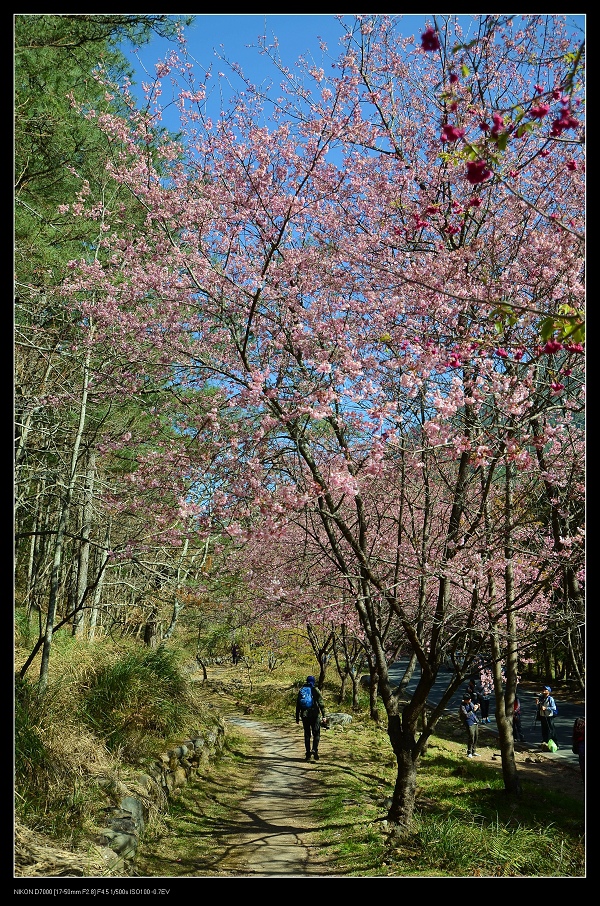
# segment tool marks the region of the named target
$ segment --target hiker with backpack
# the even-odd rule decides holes
[[[310,761],[312,755],[315,761],[319,760],[318,748],[320,739],[321,719],[326,720],[325,706],[321,692],[316,685],[315,676],[308,676],[305,685],[299,690],[296,703],[296,723],[298,724],[301,717],[303,726],[306,755],[305,760]]]
[[[537,715],[540,721],[543,742],[547,744],[551,742],[558,748],[555,736],[555,729],[554,718],[557,713],[557,708],[556,703],[551,694],[552,688],[546,685],[541,693],[536,699]],[[556,750],[551,745],[552,750]]]

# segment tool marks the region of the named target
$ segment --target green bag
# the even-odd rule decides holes
[[[556,752],[558,749],[558,747],[554,740],[550,739],[547,744],[548,748],[548,750],[552,752]]]

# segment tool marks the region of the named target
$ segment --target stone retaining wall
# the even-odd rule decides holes
[[[168,809],[169,799],[176,790],[186,785],[189,779],[206,763],[222,751],[225,737],[225,724],[220,717],[214,727],[195,734],[181,744],[162,753],[146,773],[141,773],[128,783],[116,782],[108,778],[99,778],[99,783],[113,803],[105,808],[106,822],[101,829],[96,843],[109,869],[125,868],[135,857],[150,814],[164,812]]]

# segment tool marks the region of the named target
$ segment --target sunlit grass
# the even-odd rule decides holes
[[[315,802],[313,844],[329,873],[349,877],[405,876],[410,877],[584,877],[584,803],[540,785],[523,781],[523,795],[518,799],[505,794],[501,771],[488,762],[464,759],[464,743],[453,718],[443,720],[429,745],[418,772],[414,822],[410,833],[399,839],[385,821],[397,772],[382,709],[380,726],[370,719],[368,695],[361,689],[357,711],[352,710],[350,698],[338,702],[339,686],[333,674],[323,689],[327,712],[343,711],[352,715],[352,723],[323,732],[317,771],[324,792]],[[44,699],[37,698],[34,687],[24,684],[17,697],[17,812],[37,827],[64,839],[80,837],[103,801],[89,770],[115,776],[136,768],[122,759],[142,747],[155,755],[165,746],[181,741],[192,727],[229,713],[248,714],[258,721],[294,731],[296,691],[311,669],[309,657],[268,672],[253,665],[226,666],[210,672],[209,682],[182,683],[174,659],[150,656],[147,651],[123,646],[99,655],[66,639],[57,646],[57,673]],[[157,876],[216,874],[226,871],[228,835],[236,831],[232,819],[252,786],[256,772],[252,741],[247,732],[228,722],[223,756],[204,765],[200,773],[170,799],[168,814],[152,815],[135,863],[139,873]],[[114,732],[123,733],[116,751],[107,745]]]
[[[482,761],[465,762],[463,738],[456,736],[457,722],[449,716],[438,727],[439,733],[433,736],[419,768],[414,820],[411,833],[398,842],[387,825],[386,816],[396,777],[396,763],[386,731],[383,710],[381,725],[375,725],[368,715],[368,696],[361,691],[359,713],[351,712],[349,700],[339,704],[334,699],[336,687],[325,685],[324,694],[327,710],[352,713],[352,724],[322,733],[320,770],[325,794],[317,801],[318,848],[336,874],[349,876],[528,877],[557,876],[577,877],[585,875],[585,854],[583,838],[584,803],[524,780],[521,798],[506,796],[501,771]],[[249,696],[256,719],[284,723],[292,721],[297,689],[303,671],[279,675],[279,695],[274,682]]]

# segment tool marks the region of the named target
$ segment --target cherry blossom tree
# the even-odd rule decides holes
[[[351,602],[376,669],[398,771],[388,819],[408,829],[414,809],[417,770],[432,730],[469,666],[466,660],[458,666],[438,706],[430,710],[426,700],[446,652],[491,646],[498,696],[503,659],[508,683],[515,683],[518,620],[545,619],[564,575],[580,577],[582,513],[568,517],[554,491],[569,474],[581,440],[584,224],[582,44],[559,16],[473,16],[469,35],[452,16],[424,24],[423,35],[403,37],[391,17],[358,16],[342,28],[344,47],[330,76],[308,63],[288,72],[276,97],[247,87],[215,123],[204,114],[209,78],[198,84],[184,47],[158,64],[143,111],[123,87],[129,118],[85,111],[115,146],[106,173],[138,203],[142,224],[125,225],[118,205],[110,209],[86,187],[64,215],[102,219],[103,231],[95,258],[76,260],[64,292],[94,347],[132,362],[120,372],[121,387],[140,387],[147,373],[178,395],[178,405],[164,401],[172,423],[173,464],[178,444],[197,439],[186,466],[188,506],[195,506],[198,531],[225,531],[235,540],[271,544],[305,528],[296,556],[321,554],[329,580],[327,604]],[[420,681],[404,708],[388,677],[389,653],[401,637],[421,668]],[[160,133],[162,85],[176,82],[184,142]],[[500,724],[506,788],[518,792],[509,724]],[[558,536],[537,503],[544,481],[551,511],[562,520]],[[152,470],[150,455],[134,477],[139,490]],[[550,448],[555,469],[539,471]],[[276,50],[264,47],[277,66]]]

